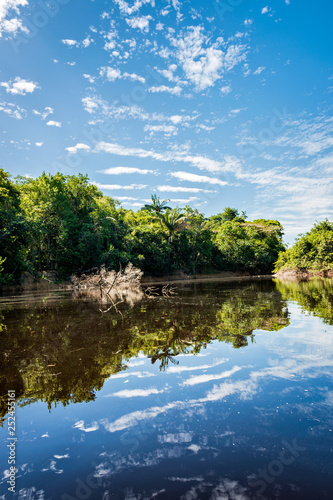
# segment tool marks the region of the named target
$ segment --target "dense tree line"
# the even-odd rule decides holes
[[[248,222],[245,213],[239,214],[236,209],[228,208],[219,214],[209,218],[188,206],[171,209],[168,205],[168,201],[152,196],[152,201],[136,212],[125,209],[114,199],[104,195],[96,186],[90,184],[87,176],[80,174],[72,176],[43,174],[37,178],[18,177],[13,181],[5,171],[0,169],[0,284],[16,283],[29,273],[36,277],[45,271],[55,271],[59,279],[66,279],[71,275],[103,264],[109,268],[117,269],[131,262],[147,275],[167,275],[180,270],[190,275],[198,272],[235,271],[249,271],[253,273],[270,273],[280,251],[284,250],[282,239],[282,227],[278,221],[262,219]]]
[[[300,235],[293,247],[280,254],[275,267],[276,272],[287,271],[306,272],[313,273],[329,271],[333,269],[333,223],[326,220],[316,223],[310,231],[303,235]]]

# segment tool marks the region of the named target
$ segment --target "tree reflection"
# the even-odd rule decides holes
[[[14,388],[18,404],[23,406],[37,400],[45,402],[48,406],[94,400],[96,392],[101,389],[106,379],[115,374],[127,369],[129,360],[141,352],[164,370],[171,363],[178,363],[177,356],[187,354],[199,354],[213,339],[230,343],[236,348],[247,346],[248,338],[254,339],[254,330],[259,329],[271,331],[281,329],[289,323],[285,300],[271,282],[230,286],[227,292],[223,289],[223,293],[203,288],[196,291],[186,292],[168,298],[162,297],[151,299],[140,296],[140,301],[129,305],[122,304],[122,315],[112,312],[102,315],[98,309],[98,304],[88,300],[62,300],[56,303],[35,305],[18,308],[10,306],[2,311],[1,346],[0,358],[2,367],[0,375],[1,405],[1,415],[6,415],[7,391]]]
[[[333,325],[333,280],[328,278],[316,278],[305,281],[291,280],[282,280],[278,279],[274,280],[277,288],[284,300],[289,300],[297,302],[304,310],[310,312],[315,316],[317,316],[323,320],[327,324]]]

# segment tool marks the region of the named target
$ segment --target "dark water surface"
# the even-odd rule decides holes
[[[333,281],[324,279],[300,283],[272,282],[177,284],[177,295],[150,299],[134,294],[116,311],[101,314],[98,303],[66,292],[23,295],[0,299],[0,377],[2,422],[0,459],[1,463],[0,498],[51,500],[218,499],[244,500],[249,499],[313,500],[333,498],[333,384]],[[18,468],[15,495],[8,491],[8,419],[7,408],[8,390],[14,390],[16,397],[16,464]]]

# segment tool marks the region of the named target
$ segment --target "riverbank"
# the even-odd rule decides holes
[[[301,269],[303,270],[297,269],[283,269],[272,276],[281,279],[308,279],[318,277],[324,277],[333,278],[333,270],[323,270]]]
[[[232,272],[225,271],[225,272],[190,275],[183,273],[179,273],[172,275],[167,275],[158,277],[148,276],[144,276],[141,280],[141,285],[146,286],[182,283],[185,283],[194,281],[200,283],[210,281],[214,282],[218,281],[227,282],[253,281],[254,280],[272,279],[274,275],[252,275],[247,272]],[[72,285],[70,281],[64,281],[60,282],[43,277],[39,277],[34,280],[30,277],[18,285],[7,285],[0,287],[0,295],[4,295],[22,292],[36,292],[60,290],[68,290],[72,289]]]

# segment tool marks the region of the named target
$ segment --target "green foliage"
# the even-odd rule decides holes
[[[270,273],[273,265],[277,258],[280,251],[284,251],[284,246],[282,242],[282,227],[277,221],[262,220],[251,223],[247,222],[243,223],[239,222],[235,220],[225,222],[215,227],[215,241],[217,246],[224,258],[227,268],[233,270],[247,270],[254,273]]]
[[[326,219],[323,222],[315,224],[311,230],[304,235],[298,238],[294,246],[283,253],[279,254],[275,267],[275,272],[285,270],[308,271],[325,271],[333,269],[333,224]]]
[[[162,224],[165,228],[167,232],[168,244],[172,243],[173,236],[175,232],[179,231],[183,228],[187,218],[185,214],[181,210],[177,208],[173,209],[167,208],[164,214],[158,213],[158,217],[160,218]]]
[[[115,270],[131,262],[149,275],[164,275],[182,271],[190,274],[225,270],[259,272],[270,272],[279,250],[283,250],[282,239],[282,228],[278,222],[263,219],[248,223],[244,211],[240,216],[237,209],[228,207],[221,213],[207,220],[202,214],[188,206],[172,209],[166,205],[169,200],[160,200],[156,195],[152,195],[152,203],[135,212],[121,208],[116,200],[104,195],[97,187],[89,183],[88,177],[82,174],[67,176],[60,173],[54,175],[44,174],[36,178],[17,177],[14,183],[7,173],[0,169],[0,204],[1,210],[0,233],[0,284],[16,283],[26,271],[35,276],[50,270],[60,279],[66,279],[71,275],[103,264]]]
[[[239,222],[245,222],[246,217],[247,218],[246,214],[243,210],[240,216],[238,210],[234,208],[226,207],[224,211],[222,213],[215,215],[212,216],[208,219],[214,224],[219,224],[230,221]]]
[[[159,214],[168,209],[170,210],[170,207],[167,206],[167,202],[171,201],[168,199],[166,199],[162,201],[155,195],[151,195],[152,202],[153,203],[144,205],[143,209],[150,211],[150,212]]]
[[[20,197],[19,192],[15,185],[10,181],[9,174],[0,168],[0,211],[1,215],[0,220],[0,284],[9,284],[18,279],[27,267],[26,262],[27,224],[20,207]]]

